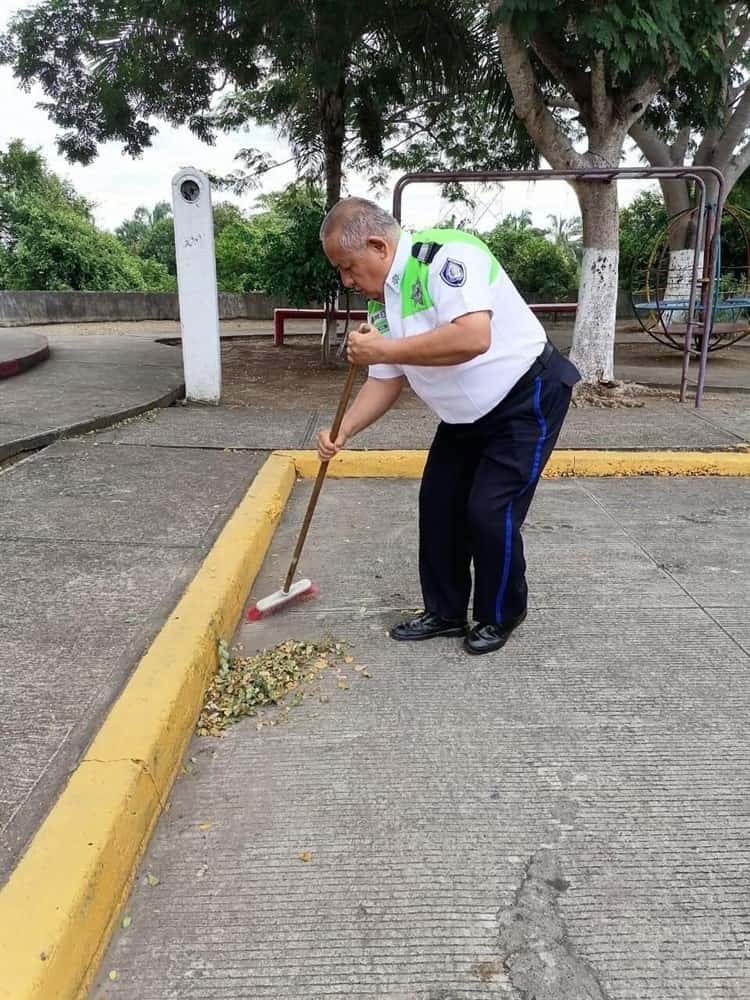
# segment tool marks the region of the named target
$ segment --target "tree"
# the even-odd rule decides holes
[[[547,216],[550,223],[550,234],[554,243],[565,252],[573,256],[576,261],[580,261],[582,254],[582,229],[580,219],[576,218],[565,218],[552,213]]]
[[[344,163],[370,166],[384,162],[387,142],[408,143],[425,130],[431,106],[444,106],[453,86],[463,79],[482,46],[481,17],[467,0],[387,0],[376,5],[309,0],[294,6],[291,16],[283,4],[273,26],[273,37],[264,39],[265,72],[258,86],[228,94],[211,123],[228,132],[247,125],[251,121],[269,124],[290,142],[299,173],[313,180],[324,179],[326,210],[341,198]],[[263,166],[254,149],[243,151],[254,171]],[[241,185],[247,175],[239,175],[232,179]]]
[[[569,0],[489,0],[496,15],[498,44],[507,82],[513,94],[516,112],[538,149],[554,169],[618,166],[626,136],[656,96],[680,68],[688,72],[698,63],[705,67],[704,51],[716,51],[715,35],[722,22],[722,8],[712,0],[699,0],[689,5],[673,0],[611,0],[585,5]],[[583,232],[581,283],[571,357],[588,383],[612,379],[613,371],[618,249],[616,185],[598,182],[573,184],[581,209]],[[581,152],[577,147],[583,140],[587,147]]]
[[[251,6],[231,1],[221,5],[116,0],[104,6],[77,3],[73,0],[44,0],[34,8],[15,15],[0,45],[0,61],[11,64],[22,87],[39,82],[47,98],[42,106],[61,129],[58,148],[73,161],[91,162],[101,141],[118,140],[132,156],[148,148],[156,131],[153,118],[188,127],[209,143],[219,128],[235,129],[254,121],[269,121],[289,138],[300,165],[315,164],[325,174],[327,207],[340,197],[344,150],[347,143],[371,160],[380,157],[384,138],[409,120],[408,107],[418,93],[424,97],[442,91],[477,51],[479,22],[475,6],[466,0],[386,0],[378,4],[353,4],[345,0],[260,0]],[[257,167],[264,166],[255,149],[239,151]],[[213,106],[216,95],[227,88],[228,96],[217,115]]]
[[[620,283],[622,288],[640,290],[646,276],[646,267],[654,251],[661,256],[661,250],[673,249],[681,244],[674,237],[675,231],[681,232],[680,215],[668,216],[663,197],[659,191],[644,191],[635,198],[631,204],[620,212]],[[750,170],[746,172],[733,187],[726,202],[721,229],[721,269],[725,285],[734,284],[746,289],[750,279],[747,260],[748,250],[747,240],[750,235]],[[668,284],[669,276],[662,273],[659,280]],[[740,213],[739,221],[735,220],[732,210]],[[656,265],[656,257],[651,266]],[[666,285],[661,291],[666,293]]]
[[[321,249],[319,233],[325,210],[325,199],[321,188],[301,182],[287,187],[284,191],[264,196],[258,200],[268,213],[263,234],[263,252],[257,263],[257,280],[259,288],[268,294],[287,298],[293,305],[302,305],[312,302],[326,302],[339,287],[337,275],[331,268]]]
[[[168,201],[160,201],[150,211],[144,206],[139,206],[135,211],[132,219],[125,220],[116,228],[115,233],[120,240],[132,253],[140,254],[140,243],[154,224],[171,215],[171,207]]]
[[[667,224],[667,215],[662,197],[658,191],[642,191],[620,214],[620,286],[629,290],[634,282],[637,288],[643,283],[645,266],[659,236],[664,234]]]
[[[75,0],[44,0],[33,9],[16,15],[0,45],[0,60],[9,63],[23,86],[40,83],[48,100],[42,105],[61,130],[57,146],[72,160],[91,162],[101,141],[120,140],[129,154],[137,155],[150,144],[156,131],[153,118],[186,125],[200,138],[210,143],[218,129],[236,130],[252,121],[268,121],[289,138],[299,167],[306,167],[310,176],[324,175],[327,209],[340,198],[346,145],[352,158],[381,159],[385,138],[402,128],[409,138],[409,107],[436,93],[444,100],[463,69],[474,65],[481,18],[471,0],[386,0],[372,5],[337,0],[261,0],[249,6],[232,0],[220,5],[123,0],[104,5],[81,4]],[[239,150],[238,154],[253,169],[227,179],[238,191],[269,164],[255,149]],[[221,108],[215,114],[215,96],[229,87]]]
[[[523,216],[507,216],[490,232],[482,235],[482,239],[486,242],[523,296],[530,302],[552,302],[565,300],[575,288],[577,279],[577,267],[573,257],[546,238],[541,231],[530,226]]]
[[[13,141],[0,158],[0,282],[8,289],[41,290],[162,290],[169,286],[169,277],[164,269],[155,264],[144,269],[138,259],[129,253],[114,235],[99,230],[93,220],[89,203],[48,170],[39,151],[29,150],[19,141]]]
[[[176,256],[174,232],[174,223],[170,202],[160,201],[150,210],[144,206],[139,206],[135,211],[132,218],[123,221],[115,231],[118,238],[130,251],[146,262],[150,261],[157,262],[171,275],[176,277]],[[221,233],[227,228],[233,226],[242,226],[245,222],[244,214],[238,206],[229,202],[218,202],[213,207],[214,232],[217,244]],[[239,290],[233,283],[231,288],[222,286],[220,281],[220,290],[232,291]]]
[[[630,134],[651,166],[714,166],[724,174],[727,195],[750,165],[750,11],[745,4],[733,3],[724,6],[722,22],[717,31],[718,54],[714,49],[707,49],[691,73],[684,69],[677,73],[646,115],[631,126]],[[691,184],[686,180],[661,181],[667,213],[670,217],[689,210],[695,204]],[[688,226],[673,228],[673,249],[680,250],[688,245]],[[717,192],[713,181],[707,180],[708,203],[715,203]]]

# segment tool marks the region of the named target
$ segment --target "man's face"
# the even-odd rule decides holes
[[[328,260],[338,269],[343,286],[362,292],[367,297],[383,301],[384,285],[395,253],[386,240],[379,237],[370,237],[362,251],[354,251],[342,248],[339,243],[338,231],[334,231],[324,243],[323,248]]]

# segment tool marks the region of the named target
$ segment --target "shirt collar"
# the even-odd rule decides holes
[[[401,282],[407,261],[410,255],[411,251],[412,238],[410,234],[402,231],[386,281],[386,286],[395,291],[400,291]]]

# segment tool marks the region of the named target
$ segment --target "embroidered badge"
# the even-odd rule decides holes
[[[369,323],[377,329],[380,334],[385,335],[389,335],[389,330],[386,313],[384,308],[370,312],[368,319]]]
[[[416,306],[424,305],[423,293],[420,281],[418,280],[414,282],[411,291],[410,296],[412,303]]]
[[[441,277],[445,283],[452,287],[460,287],[464,285],[466,278],[466,273],[464,265],[460,262],[450,258],[448,258],[442,268],[440,273]]]

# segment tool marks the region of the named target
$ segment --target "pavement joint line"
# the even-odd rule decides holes
[[[597,497],[582,483],[578,483],[578,487],[589,500],[604,513],[604,514],[629,541],[634,547],[638,549],[655,568],[666,575],[700,611],[706,613],[704,609],[696,597],[689,592],[684,585],[680,583],[668,569],[657,561],[653,555],[623,526],[601,500]]]
[[[134,418],[151,410],[166,408],[184,396],[185,386],[181,384],[147,403],[137,404],[116,414],[93,416],[64,427],[59,427],[22,437],[0,446],[0,461],[28,451],[36,452],[59,440],[77,439],[91,432],[112,428],[115,424]]]
[[[218,639],[230,640],[296,480],[292,461],[272,454],[261,468],[175,607],[131,675],[91,743],[0,893],[0,1000],[78,1000],[86,994],[131,887],[135,872],[177,774],[202,704],[206,684],[216,666]]]
[[[271,446],[265,447],[242,445],[203,445],[181,444],[171,444],[159,442],[106,440],[97,442],[97,447],[108,446],[129,448],[154,448],[177,451],[189,450],[193,451],[240,452],[263,453],[270,455],[279,450]],[[109,432],[110,428],[101,428],[103,433]]]
[[[48,544],[62,544],[96,545],[108,547],[118,547],[179,550],[193,551],[199,547],[199,540],[192,544],[181,544],[161,542],[157,540],[145,542],[125,539],[121,540],[116,540],[104,538],[73,538],[67,535],[61,536],[25,536],[0,534],[0,542],[21,542],[35,544],[39,543]]]
[[[614,516],[599,499],[590,492],[583,483],[578,483],[579,487],[582,491],[623,533],[634,546],[638,548],[655,567],[666,575],[685,595],[705,617],[715,625],[735,645],[744,653],[749,653],[739,640],[720,622],[708,610],[663,564],[659,563],[649,551],[631,535],[627,528],[620,524]]]
[[[716,423],[715,420],[710,418],[704,413],[699,410],[695,410],[694,413],[697,418],[714,429],[723,433],[727,433],[736,438],[739,443],[736,447],[739,447],[743,445],[747,446],[747,441],[743,436],[728,428]]]
[[[715,617],[708,608],[701,606],[702,610],[708,619],[714,623],[745,655],[750,655],[750,646],[747,647],[720,622]]]
[[[682,476],[750,476],[750,448],[745,446],[726,450],[700,451],[636,451],[580,449],[560,449],[553,453],[543,473],[543,478],[578,477]],[[334,478],[421,478],[427,455],[425,450],[380,450],[362,451],[348,450],[339,453],[329,463],[328,476]],[[272,453],[292,460],[298,475],[304,478],[316,477],[319,467],[317,451],[282,449]]]

